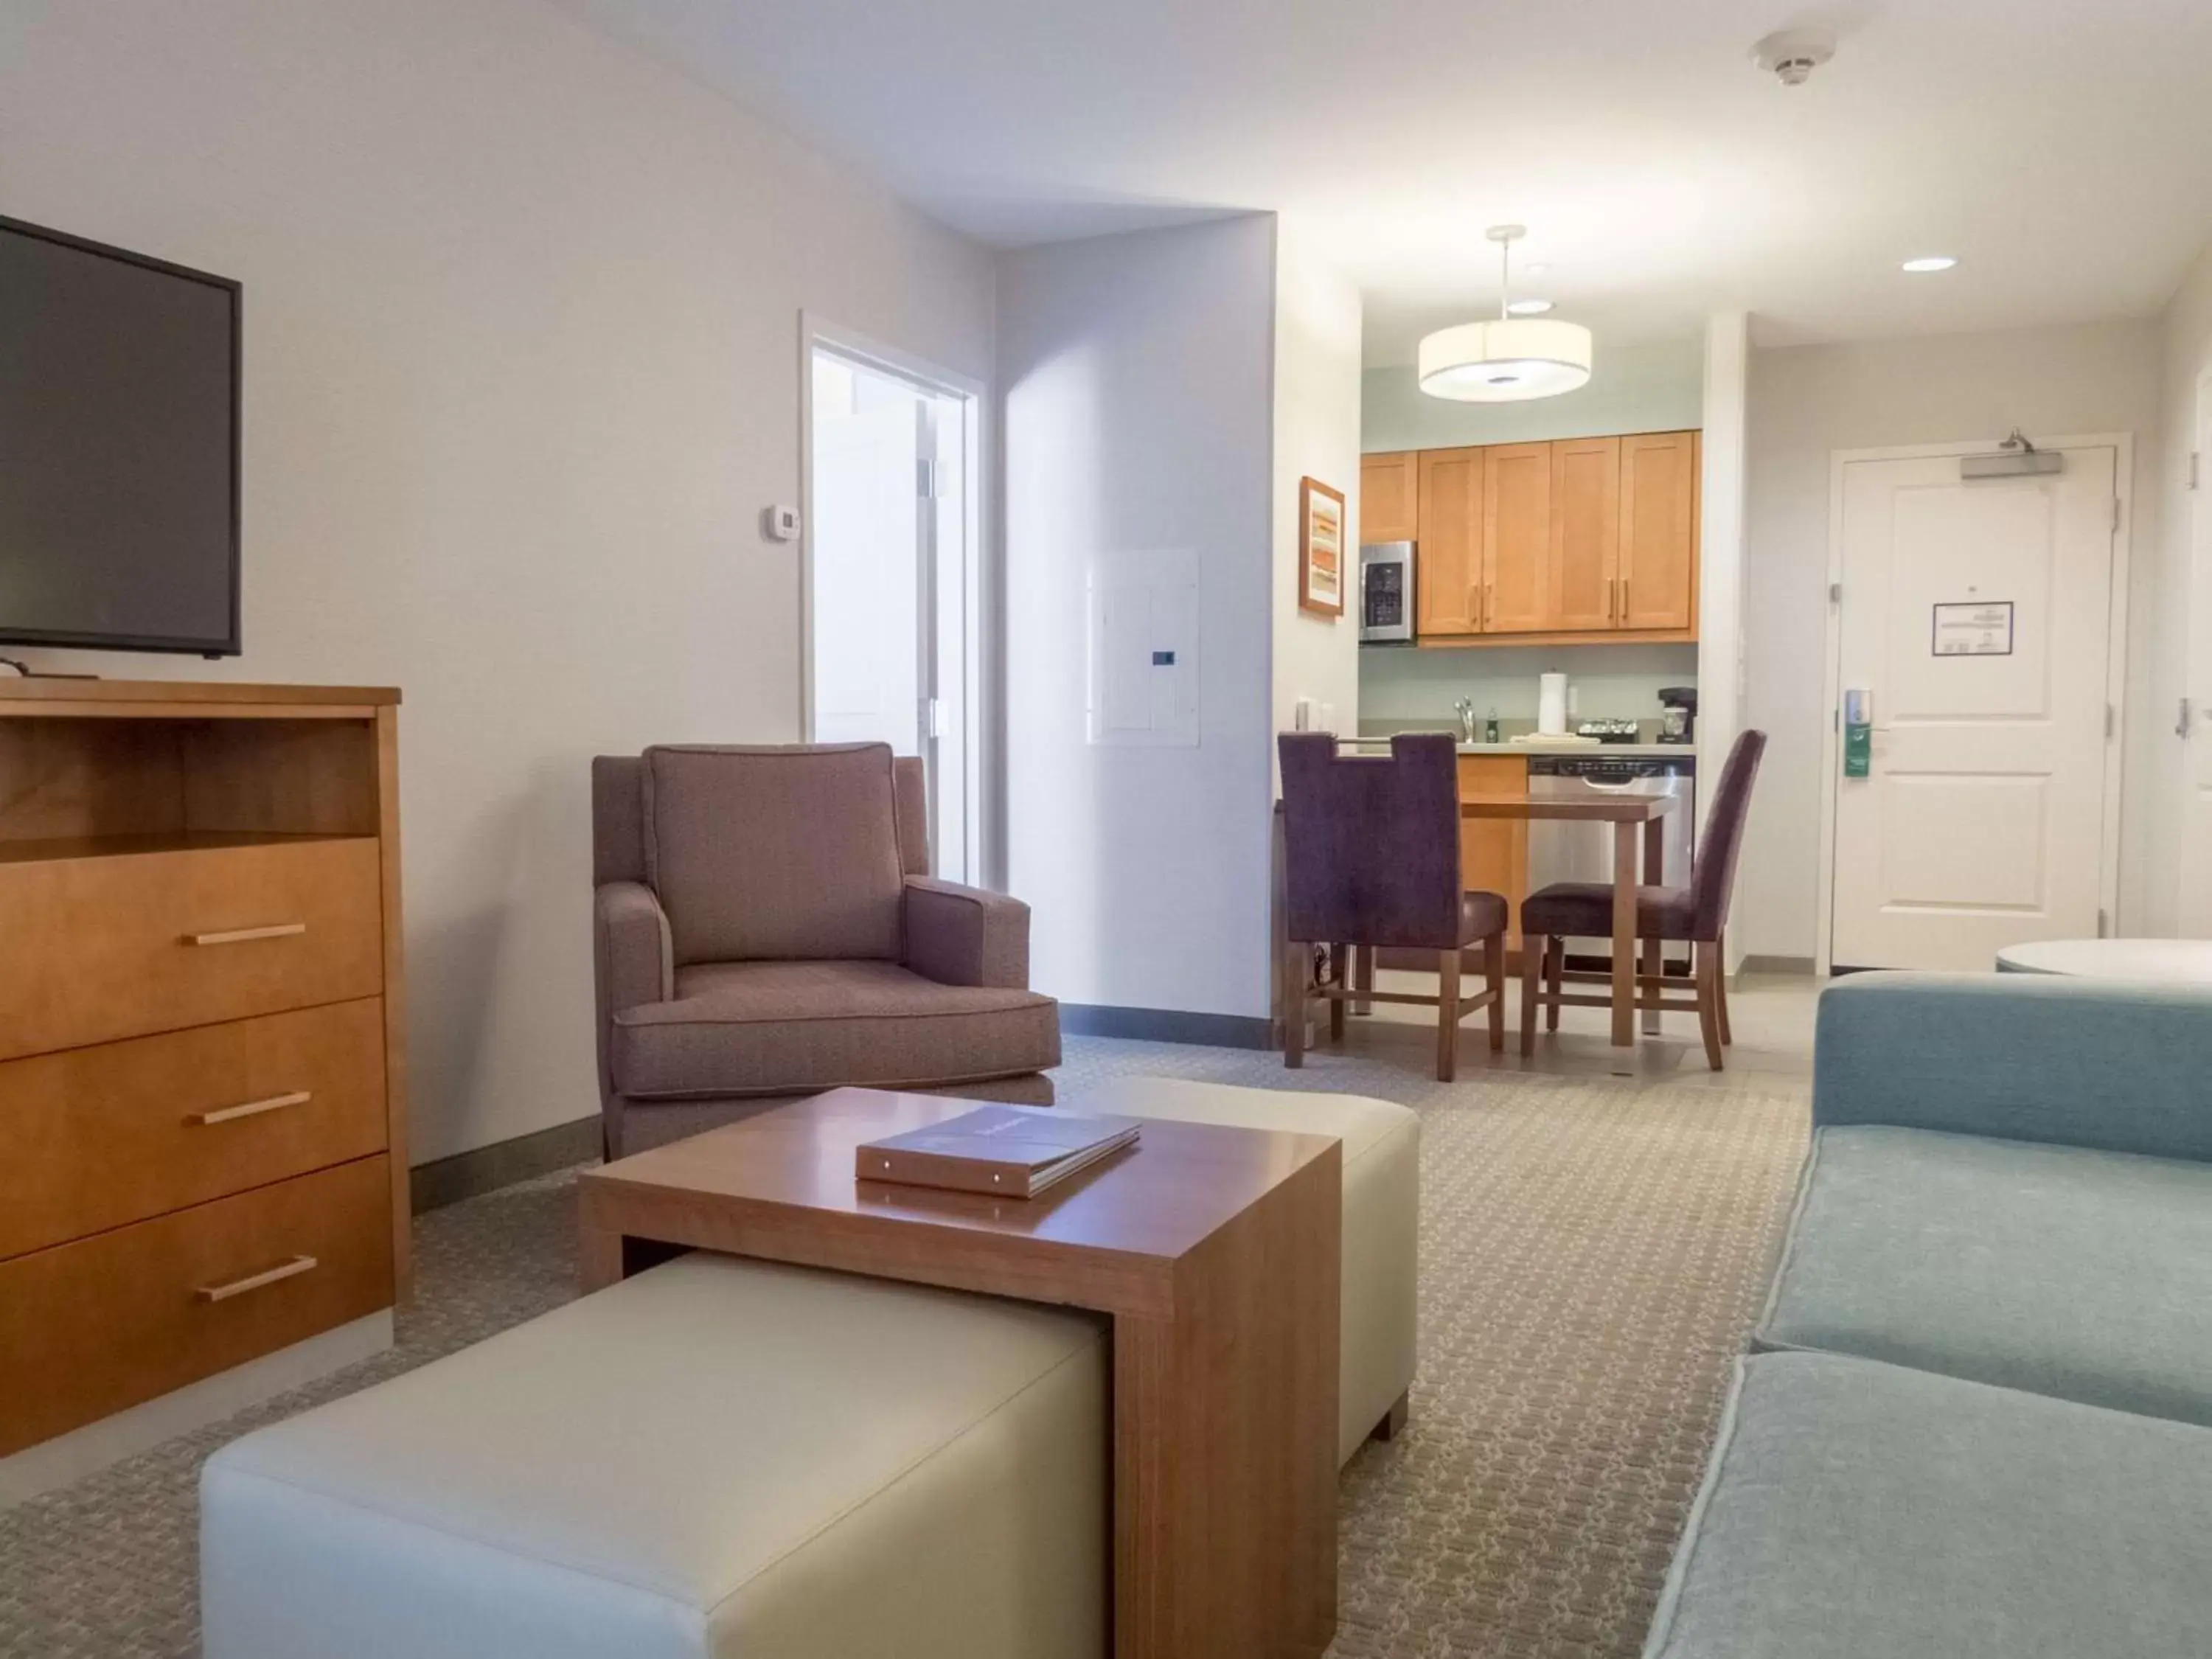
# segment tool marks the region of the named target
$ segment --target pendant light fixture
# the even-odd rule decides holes
[[[1424,393],[1458,402],[1505,402],[1539,398],[1575,391],[1587,383],[1591,374],[1592,344],[1590,331],[1578,325],[1546,318],[1511,316],[1509,289],[1510,245],[1526,234],[1525,226],[1503,224],[1486,230],[1487,239],[1499,245],[1501,255],[1500,313],[1497,319],[1456,325],[1429,334],[1420,341],[1418,356],[1418,382]]]

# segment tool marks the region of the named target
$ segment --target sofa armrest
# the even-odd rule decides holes
[[[1830,986],[1820,999],[1814,1064],[1814,1124],[1881,1124],[2212,1162],[2212,988],[2018,974],[1966,975],[1887,972],[1850,976]]]
[[[667,917],[652,890],[641,883],[624,881],[600,884],[594,891],[594,971],[602,1027],[619,1012],[644,1005],[669,1000],[673,992],[672,945]]]
[[[1030,909],[1026,903],[1008,896],[927,877],[908,877],[904,882],[905,966],[928,978],[946,984],[1017,989],[1028,989]]]

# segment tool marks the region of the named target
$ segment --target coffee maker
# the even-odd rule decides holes
[[[1688,744],[1694,742],[1694,727],[1698,696],[1696,687],[1662,688],[1658,696],[1663,709],[1657,741],[1663,744]]]

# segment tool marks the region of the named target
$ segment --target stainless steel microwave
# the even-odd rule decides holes
[[[1360,638],[1362,641],[1411,641],[1414,637],[1415,601],[1414,544],[1409,541],[1364,544],[1360,550]]]

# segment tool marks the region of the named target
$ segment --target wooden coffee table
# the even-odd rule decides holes
[[[1341,1148],[1334,1139],[1147,1119],[1139,1146],[1028,1201],[855,1180],[857,1144],[961,1115],[976,1102],[845,1088],[585,1173],[579,1182],[583,1281],[588,1291],[690,1248],[1093,1310],[1113,1319],[1114,1650],[1119,1659],[1265,1659],[1320,1655],[1334,1635]]]

